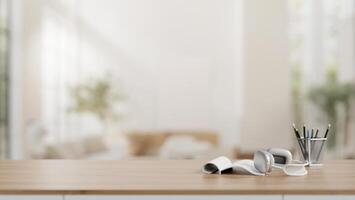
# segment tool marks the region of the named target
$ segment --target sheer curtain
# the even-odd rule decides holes
[[[77,10],[80,6],[78,5],[80,1],[68,1],[64,2],[56,1],[49,1],[43,4],[41,28],[42,39],[41,44],[41,97],[42,105],[41,110],[42,122],[44,127],[52,142],[56,142],[80,137],[84,134],[95,133],[100,131],[101,124],[90,115],[73,113],[69,111],[70,106],[73,100],[70,94],[70,88],[84,81],[89,77],[96,73],[100,69],[96,68],[91,69],[87,66],[82,66],[81,57],[81,47],[84,43],[84,38],[81,34],[81,24]]]
[[[339,74],[339,78],[343,81],[351,81],[355,79],[355,64],[354,60],[355,54],[355,15],[354,11],[355,7],[355,2],[350,0],[333,1],[331,0],[289,0],[290,22],[290,44],[291,42],[290,60],[291,66],[299,69],[302,73],[302,78],[303,82],[302,86],[305,89],[311,85],[321,83],[325,78],[326,70],[330,67],[336,68]]]
[[[8,148],[9,136],[9,116],[8,112],[9,98],[9,58],[9,27],[9,15],[10,1],[6,0],[0,0],[0,159],[6,158],[9,154]]]
[[[320,112],[314,104],[311,104],[308,97],[310,89],[324,84],[331,69],[337,73],[340,83],[354,83],[355,77],[355,1],[349,0],[331,1],[333,0],[289,0],[290,38],[290,61],[293,71],[293,80],[294,118],[298,119],[298,123],[307,123],[311,124],[315,127],[324,126],[325,121],[319,120],[324,113]],[[342,132],[338,129],[338,133]],[[355,127],[351,124],[350,127]]]
[[[331,0],[289,0],[290,16],[290,31],[291,53],[290,57],[291,65],[300,67],[305,73],[307,81],[311,83],[323,81],[325,71],[327,67],[335,67],[339,69],[341,80],[354,80],[355,72],[354,57],[355,53],[354,49],[355,43],[354,39],[355,21],[354,14],[355,2],[350,0],[333,1]]]

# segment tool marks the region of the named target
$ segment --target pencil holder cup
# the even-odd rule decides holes
[[[325,144],[327,140],[327,138],[299,138],[298,141],[302,156],[303,160],[307,163],[307,166],[313,167],[322,166],[322,160],[323,156],[322,153],[324,150],[326,145]]]

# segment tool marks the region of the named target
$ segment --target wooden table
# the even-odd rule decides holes
[[[292,195],[320,195],[319,198],[325,198],[329,195],[333,195],[332,199],[337,197],[355,199],[355,160],[343,160],[327,162],[324,167],[317,169],[309,169],[309,175],[302,177],[292,177],[286,176],[280,171],[276,170],[266,177],[241,175],[206,175],[201,173],[201,167],[205,161],[197,160],[135,160],[113,161],[65,160],[39,160],[37,161],[0,161],[0,200],[17,197],[28,199],[32,196],[36,199],[60,199],[79,200],[94,199],[98,196],[102,199],[125,199],[128,194],[130,198],[145,199],[156,197],[152,199],[164,198],[164,194],[178,198],[185,194],[184,199],[208,199],[216,196],[235,199],[240,196],[248,195],[248,199],[294,199],[299,197]],[[313,200],[315,196],[311,196]]]

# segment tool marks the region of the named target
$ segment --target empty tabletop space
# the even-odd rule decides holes
[[[285,176],[281,171],[275,170],[268,176],[237,175],[233,174],[221,175],[216,174],[208,175],[202,173],[201,168],[205,161],[199,160],[123,160],[119,161],[69,160],[47,160],[13,161],[0,161],[0,194],[355,194],[355,160],[347,160],[329,161],[321,168],[316,169],[310,168],[308,176],[298,177]]]

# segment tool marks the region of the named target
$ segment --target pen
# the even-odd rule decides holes
[[[321,146],[317,156],[316,161],[318,161],[321,154],[321,152],[323,148],[324,144],[326,140],[324,141],[323,142]],[[328,124],[328,127],[325,133],[324,138],[327,138],[328,133],[331,126],[331,124]]]
[[[318,136],[319,129],[318,127],[315,134],[315,138],[319,137]]]
[[[328,133],[331,126],[331,124],[328,124],[328,127],[324,136],[324,138],[327,138]]]
[[[296,127],[294,123],[293,125],[293,129],[296,136],[297,140],[298,143],[303,157],[305,157],[305,152],[304,145],[302,141],[299,133],[297,128]]]
[[[307,146],[306,144],[307,150],[307,157],[308,163],[309,163],[313,162],[310,160],[312,160],[311,156],[312,152],[312,142],[310,136],[311,138],[310,130],[307,130],[307,138],[306,142],[307,140]]]
[[[296,136],[298,138],[300,138],[300,136],[296,127],[295,128],[295,124],[293,124],[293,128]]]
[[[304,143],[302,139],[301,140],[299,133],[298,135],[298,130],[296,129],[299,139],[298,137],[298,143],[300,147],[301,151],[303,157],[305,158],[306,154],[305,144]]]
[[[314,154],[315,142],[315,140],[312,140],[312,139],[316,137],[314,133],[314,129],[312,127],[311,133],[311,141],[310,139],[311,144],[310,142],[311,148],[310,146],[311,150],[311,154]]]
[[[307,160],[308,160],[308,152],[307,148],[308,150],[307,146],[306,131],[306,126],[304,123],[303,128],[303,143],[305,152],[304,159]]]
[[[306,138],[306,128],[304,123],[303,128],[303,137]]]

